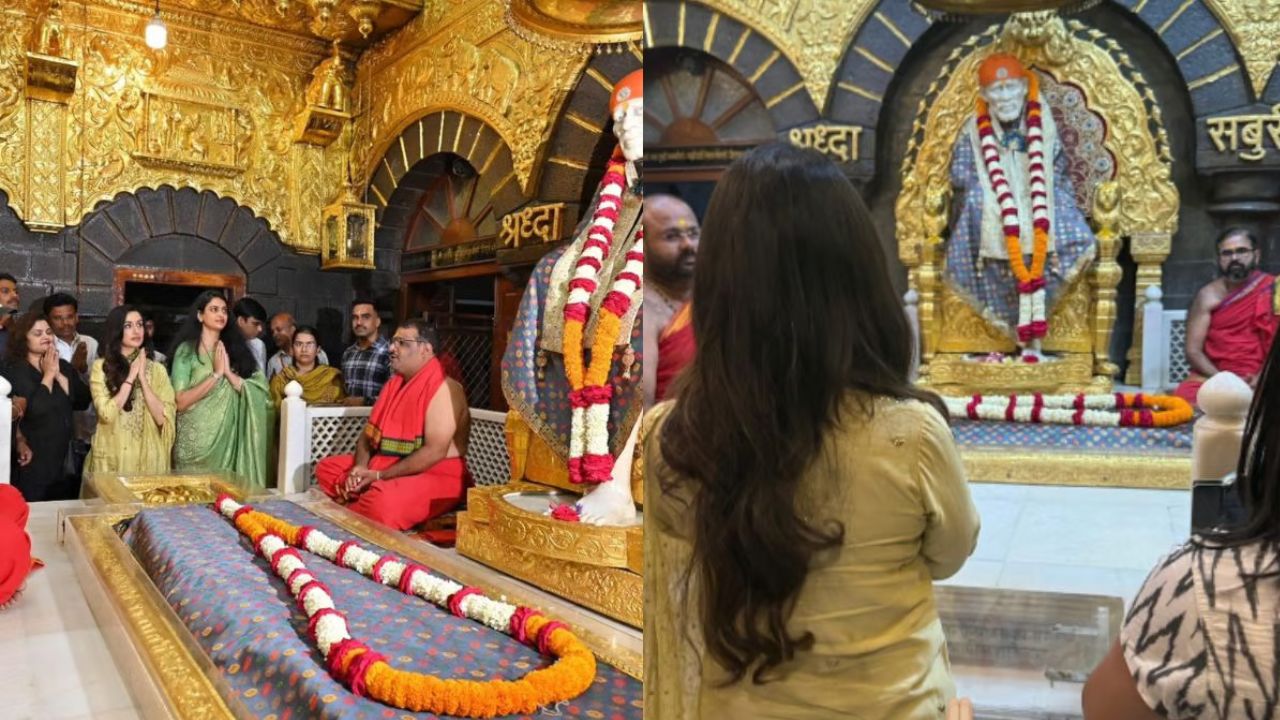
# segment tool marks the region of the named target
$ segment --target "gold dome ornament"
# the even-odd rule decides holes
[[[627,48],[639,42],[642,37],[643,2],[638,0],[506,0],[507,5],[506,20],[509,27],[524,40],[545,47],[554,47],[565,44],[578,45],[592,45],[596,51],[606,54],[625,52]]]

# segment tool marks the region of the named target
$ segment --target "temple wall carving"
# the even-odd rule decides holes
[[[60,101],[25,97],[28,38],[35,42],[49,34],[45,17],[27,12],[28,3],[5,0],[0,18],[0,187],[8,196],[10,205],[31,229],[51,231],[79,223],[98,203],[137,188],[166,185],[212,191],[254,208],[288,246],[306,253],[318,252],[320,210],[336,195],[342,180],[345,147],[338,143],[327,148],[293,143],[290,130],[312,70],[327,54],[323,42],[267,29],[251,32],[228,20],[176,10],[164,10],[174,40],[165,51],[151,51],[140,41],[147,8],[113,0],[64,7],[58,37],[63,59],[79,65],[73,93]]]
[[[360,170],[359,182],[367,184],[390,145],[408,125],[433,112],[450,110],[476,118],[494,130],[512,152],[514,178],[526,196],[537,186],[539,165],[564,101],[580,79],[591,55],[588,45],[547,41],[538,45],[524,40],[508,27],[504,19],[504,4],[485,0],[435,0],[405,28],[365,53],[358,63],[356,84],[360,113],[355,125],[354,166]]]

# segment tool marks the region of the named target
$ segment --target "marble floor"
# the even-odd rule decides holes
[[[57,510],[82,506],[79,501],[33,503],[27,527],[35,555],[47,564],[29,576],[24,593],[9,607],[0,611],[0,677],[4,677],[5,703],[0,715],[15,720],[131,720],[139,716],[77,581],[67,550],[57,539]]]
[[[973,483],[970,488],[981,515],[982,526],[977,549],[961,571],[943,583],[979,587],[1106,595],[1124,598],[1126,608],[1157,559],[1188,538],[1190,523],[1190,492],[1179,490],[1154,490]]]
[[[971,587],[1110,596],[1123,599],[1126,610],[1155,562],[1188,537],[1190,520],[1190,492],[1176,491],[991,484],[974,484],[970,486],[983,522],[977,550],[961,571],[942,584]],[[959,694],[973,698],[978,718],[1080,718],[1080,682],[1048,680],[1043,667],[1009,668],[967,667],[953,666]]]

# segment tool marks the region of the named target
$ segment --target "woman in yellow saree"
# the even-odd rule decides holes
[[[285,388],[289,382],[297,380],[303,388],[302,398],[308,405],[337,403],[345,398],[343,378],[339,369],[318,363],[318,343],[316,330],[310,326],[297,326],[293,336],[291,353],[293,361],[292,365],[286,366],[272,378],[270,385],[271,399],[276,407],[283,401]]]
[[[144,318],[133,306],[123,305],[113,309],[107,316],[103,357],[95,361],[90,372],[90,389],[98,420],[86,468],[93,473],[167,473],[171,466],[171,454],[175,439],[175,396],[167,370],[145,347]]]
[[[176,469],[235,473],[253,488],[266,488],[268,479],[270,436],[270,403],[266,381],[239,330],[228,323],[228,304],[221,292],[210,290],[201,294],[194,303],[189,317],[180,330],[173,353],[172,377],[178,411],[176,444],[174,457]]]

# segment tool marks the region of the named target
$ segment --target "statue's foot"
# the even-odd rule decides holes
[[[577,505],[581,522],[586,524],[618,526],[634,524],[637,516],[635,504],[628,487],[617,481],[611,481],[600,485],[583,497]]]

